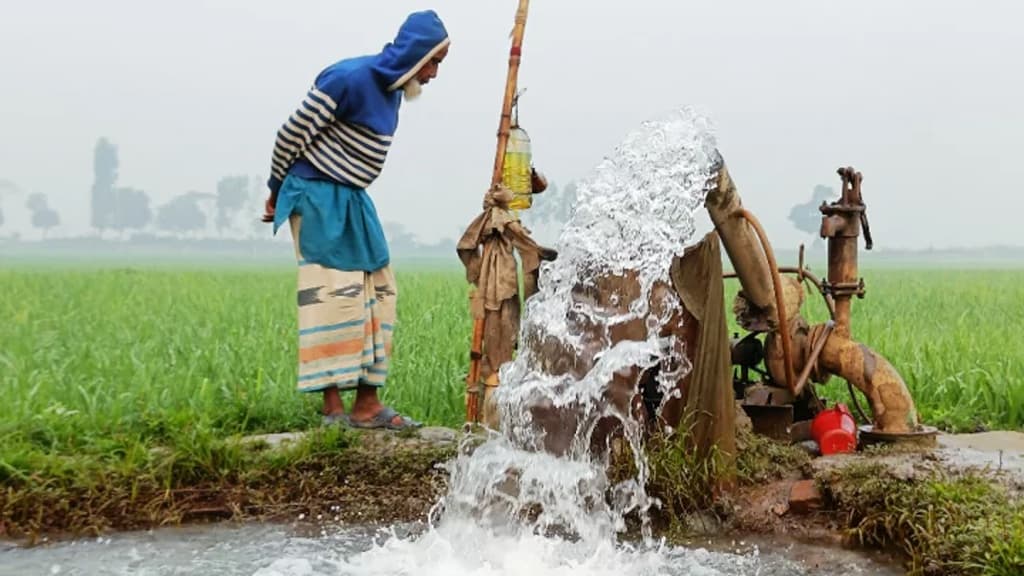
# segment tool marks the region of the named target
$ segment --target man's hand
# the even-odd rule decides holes
[[[271,223],[274,221],[275,213],[275,209],[276,199],[271,195],[265,202],[265,210],[264,214],[261,219],[262,222],[267,223]]]

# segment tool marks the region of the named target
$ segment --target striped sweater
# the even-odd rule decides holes
[[[338,104],[329,95],[313,86],[300,106],[279,129],[273,153],[271,187],[279,186],[292,167],[299,161],[298,171],[302,176],[326,176],[335,181],[356,188],[367,188],[381,172],[392,139],[391,135],[379,134],[368,128],[337,117]],[[311,165],[319,174],[309,174]]]
[[[398,124],[398,114],[402,99],[401,87],[426,63],[449,44],[447,32],[435,12],[428,10],[411,14],[402,25],[394,41],[386,44],[380,53],[341,60],[326,68],[318,75],[303,101],[278,131],[272,155],[271,172],[268,185],[275,195],[288,174],[317,179],[328,179],[358,189],[367,188],[380,174]]]

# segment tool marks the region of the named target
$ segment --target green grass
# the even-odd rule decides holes
[[[881,464],[850,465],[818,479],[831,503],[848,524],[847,535],[860,544],[879,548],[897,547],[906,555],[909,575],[954,574],[993,576],[1020,575],[1024,569],[1024,503],[1007,492],[1005,488],[973,473],[955,477],[937,473],[914,482],[896,478]]]
[[[45,534],[96,535],[112,530],[137,530],[178,523],[225,519],[244,520],[291,520],[302,515],[362,523],[370,519],[384,523],[407,522],[424,517],[444,486],[444,473],[437,465],[455,456],[456,446],[380,442],[373,434],[352,432],[336,428],[319,428],[282,448],[270,451],[265,443],[220,439],[207,434],[195,437],[196,445],[190,450],[155,450],[133,455],[119,464],[83,468],[81,458],[73,474],[38,476],[33,481],[0,490],[0,518],[5,536],[33,543]]]
[[[0,481],[49,470],[54,474],[71,473],[86,465],[129,461],[157,444],[201,455],[205,438],[309,428],[319,424],[320,396],[295,393],[296,351],[295,274],[288,268],[265,271],[245,268],[223,272],[204,270],[128,269],[86,270],[18,269],[0,271],[4,295],[0,304],[0,378]],[[461,422],[463,373],[471,329],[464,281],[460,273],[421,271],[398,274],[400,297],[392,375],[383,399],[411,416],[435,424],[456,425]]]
[[[296,353],[294,294],[295,276],[292,269],[247,267],[220,271],[208,269],[0,269],[0,395],[0,482],[25,480],[36,475],[73,475],[89,468],[136,465],[157,445],[202,457],[210,442],[233,435],[301,429],[319,424],[319,397],[295,393]],[[865,272],[869,295],[854,304],[854,334],[891,360],[906,378],[926,423],[964,431],[979,427],[1024,429],[1024,271],[882,270]],[[460,270],[398,269],[399,314],[391,376],[383,398],[396,408],[430,424],[457,426],[463,421],[463,383],[471,331],[466,284]],[[820,303],[813,298],[805,313],[812,322],[826,318]],[[845,388],[833,383],[823,391],[830,398],[848,402]]]

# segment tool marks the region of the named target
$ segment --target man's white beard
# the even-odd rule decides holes
[[[412,78],[403,85],[402,88],[405,99],[411,101],[416,99],[422,94],[422,85],[416,78]]]

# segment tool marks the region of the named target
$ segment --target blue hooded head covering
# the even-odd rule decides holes
[[[303,102],[280,130],[274,154],[274,171],[267,184],[273,190],[279,189],[287,174],[314,179],[327,179],[360,188],[368,186],[379,174],[398,125],[398,113],[404,96],[400,90],[418,71],[450,43],[447,31],[437,14],[431,10],[410,13],[400,28],[394,40],[386,44],[379,53],[348,58],[333,63],[319,73]]]
[[[387,44],[377,58],[373,67],[376,74],[383,79],[389,91],[396,90],[406,83],[427,62],[450,43],[447,31],[439,17],[432,9],[410,14],[400,28],[394,41]]]

